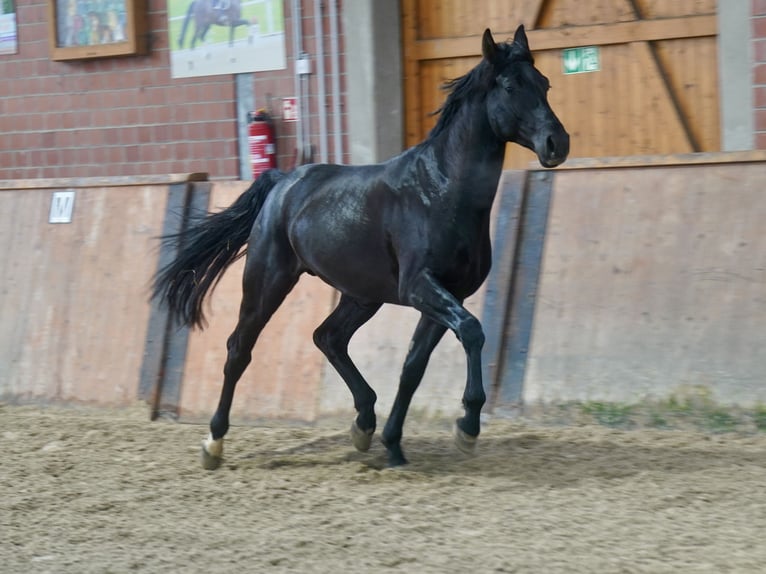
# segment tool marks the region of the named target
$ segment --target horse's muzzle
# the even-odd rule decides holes
[[[539,143],[535,150],[538,156],[539,161],[543,167],[552,168],[562,164],[567,158],[569,151],[570,140],[569,135],[563,127],[559,125],[551,130]]]

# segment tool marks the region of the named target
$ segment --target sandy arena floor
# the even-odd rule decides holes
[[[352,451],[345,421],[313,427],[234,427],[226,442],[226,461],[216,473],[202,470],[197,452],[206,427],[147,421],[144,409],[121,411],[0,406],[0,442],[4,455],[0,476],[0,572],[7,573],[211,572],[220,573],[298,572],[527,573],[762,573],[766,567],[766,434],[706,434],[681,431],[617,431],[598,426],[546,427],[494,419],[485,425],[477,456],[467,459],[453,448],[449,421],[410,423],[405,429],[405,447],[412,464],[405,470],[384,469],[384,449],[377,439],[368,454]]]

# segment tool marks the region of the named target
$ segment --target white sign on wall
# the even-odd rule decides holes
[[[296,97],[287,97],[282,99],[282,120],[288,122],[297,122],[299,112]]]
[[[59,191],[53,193],[49,215],[49,223],[71,223],[76,192],[73,190]]]

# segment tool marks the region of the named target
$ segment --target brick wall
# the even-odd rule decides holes
[[[766,149],[766,0],[752,0],[752,34],[754,66],[753,76],[754,102],[755,148],[760,149]]]
[[[51,61],[49,52],[47,0],[16,0],[19,52],[13,55],[0,55],[0,179],[133,175],[204,171],[214,178],[236,178],[239,172],[234,75],[226,75],[174,80],[170,74],[166,0],[150,0],[148,19],[153,47],[148,55],[62,62]],[[279,71],[255,74],[256,107],[267,107],[269,93],[277,109],[282,97],[294,95],[290,1],[284,4],[288,69]],[[277,122],[279,165],[283,170],[292,166],[295,146],[295,125]],[[314,40],[313,1],[303,0],[303,24],[305,49],[313,54]],[[314,96],[310,116],[311,140],[316,143],[318,127],[317,102]],[[316,94],[317,77],[313,75],[310,81],[311,94]],[[329,52],[328,37],[324,44]]]

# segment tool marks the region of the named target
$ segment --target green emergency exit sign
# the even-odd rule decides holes
[[[600,71],[600,59],[599,48],[595,46],[572,48],[562,50],[563,74],[573,74]]]

